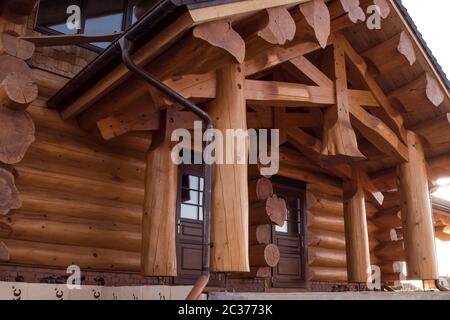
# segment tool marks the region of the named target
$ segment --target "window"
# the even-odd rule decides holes
[[[288,211],[287,218],[283,226],[276,226],[275,229],[277,232],[294,234],[299,233],[300,228],[302,209],[303,211],[301,199],[298,197],[283,197],[287,202]]]
[[[78,34],[101,35],[124,31],[137,21],[134,15],[134,8],[138,0],[104,0],[100,1],[90,0],[41,0],[39,6],[36,28],[39,31],[48,34]],[[69,16],[66,9],[72,5],[80,6],[81,12],[80,30],[72,30],[67,28],[67,20]],[[96,43],[89,46],[97,50],[106,48],[111,43]]]
[[[201,221],[203,220],[203,202],[204,180],[202,170],[202,166],[190,165],[183,165],[180,167],[181,177],[181,186],[180,217],[183,219],[187,219]]]

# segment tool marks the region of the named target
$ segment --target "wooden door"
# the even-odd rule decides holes
[[[178,276],[174,280],[174,284],[194,284],[201,272],[202,264],[202,248],[203,226],[203,189],[204,185],[203,172],[203,166],[199,165],[181,165],[179,168],[179,178],[180,184],[178,192],[177,233],[177,254]],[[224,276],[220,274],[212,274],[209,286],[222,286],[224,283]]]
[[[274,178],[274,191],[280,197],[285,199],[288,209],[287,219],[282,227],[274,226],[272,232],[272,242],[277,245],[280,251],[280,259],[279,263],[272,271],[272,287],[290,288],[304,287],[305,283],[305,272],[304,267],[305,263],[304,252],[304,227],[303,223],[304,207],[304,185],[286,179]]]

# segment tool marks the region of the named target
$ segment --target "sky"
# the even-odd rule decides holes
[[[402,0],[403,5],[407,8],[409,13],[426,42],[444,71],[447,75],[447,78],[450,78],[450,0]]]

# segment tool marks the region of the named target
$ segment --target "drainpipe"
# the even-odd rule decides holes
[[[438,290],[441,291],[445,292],[450,291],[450,289],[442,285],[438,279],[436,280],[435,281],[435,285]]]
[[[125,37],[123,37],[118,41],[122,52],[122,59],[124,63],[130,71],[144,80],[149,84],[167,96],[175,102],[188,109],[202,119],[206,125],[207,134],[206,137],[206,147],[212,143],[212,135],[213,123],[210,115],[187,99],[157,79],[152,76],[144,69],[134,63],[130,55],[134,43]],[[212,172],[211,156],[206,154],[205,164],[204,195],[203,237],[202,240],[203,251],[202,258],[202,270],[201,275],[196,282],[193,288],[185,300],[197,300],[209,282],[210,274],[210,230],[211,208]]]

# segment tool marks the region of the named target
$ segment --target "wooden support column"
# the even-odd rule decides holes
[[[353,179],[344,183],[344,209],[345,231],[347,258],[348,282],[365,283],[368,278],[368,272],[370,265],[370,256],[367,221],[362,177],[357,168],[353,169]]]
[[[213,174],[212,207],[212,238],[211,267],[214,272],[249,272],[248,228],[249,212],[247,169],[247,164],[237,164],[235,159],[235,164],[215,164]],[[247,129],[246,116],[246,104],[244,92],[245,73],[242,65],[232,64],[217,71],[217,87],[216,100],[209,105],[208,110],[214,122],[214,127],[220,130],[225,137],[226,129]]]
[[[428,185],[426,165],[423,146],[421,140],[414,132],[407,131],[407,143],[409,155],[409,162],[402,164],[398,167],[399,183],[399,189],[401,201],[402,222],[403,226],[408,275],[408,279],[429,280],[438,279],[437,261],[435,245],[435,236],[434,232],[432,211]]]
[[[178,185],[177,182],[177,167],[173,162],[171,158],[171,152],[172,144],[170,138],[169,119],[163,119],[164,128],[154,135],[154,139],[151,148],[147,155],[147,166],[145,180],[145,194],[143,218],[142,233],[142,271],[145,276],[177,276],[176,250],[176,198]]]

